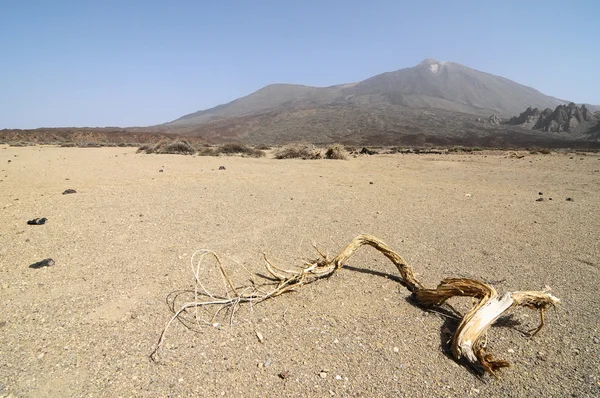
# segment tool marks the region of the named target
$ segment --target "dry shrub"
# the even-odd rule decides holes
[[[347,153],[345,149],[342,145],[338,144],[333,144],[333,145],[329,147],[326,151],[325,156],[326,159],[341,160],[346,160],[347,158]]]
[[[197,154],[199,156],[218,156],[218,152],[213,148],[209,146],[202,146],[198,149]]]
[[[252,148],[244,144],[236,142],[229,143],[223,144],[217,148],[217,152],[222,154],[229,155],[233,155],[240,154],[246,157],[256,157],[256,158],[265,156],[264,152],[260,150]]]
[[[276,159],[321,159],[321,153],[311,145],[301,144],[291,144],[283,147],[275,151],[274,155]]]
[[[181,154],[190,155],[196,152],[189,142],[185,140],[173,140],[163,139],[157,143],[152,146],[148,145],[144,145],[138,148],[137,152],[140,153],[144,152],[150,154],[154,153],[159,154]]]

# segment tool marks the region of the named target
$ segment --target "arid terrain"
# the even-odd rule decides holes
[[[0,397],[184,397],[191,396],[280,397],[454,397],[477,396],[532,397],[598,396],[600,392],[600,304],[598,296],[600,264],[600,155],[570,152],[512,156],[504,151],[434,155],[396,154],[352,157],[347,160],[275,160],[269,152],[265,158],[217,157],[136,154],[136,148],[62,148],[51,146],[10,147],[0,144]],[[562,301],[557,310],[548,312],[545,327],[532,339],[522,333],[538,325],[538,312],[518,308],[491,329],[487,346],[496,356],[508,360],[512,366],[499,372],[499,379],[479,375],[452,359],[447,345],[457,321],[416,306],[398,280],[396,268],[381,254],[369,248],[361,249],[338,274],[261,304],[241,306],[232,318],[224,312],[209,326],[187,328],[180,322],[173,323],[155,363],[148,358],[172,313],[169,307],[189,300],[195,282],[189,259],[198,248],[217,251],[237,285],[249,285],[249,273],[264,275],[263,251],[274,264],[290,268],[318,255],[311,243],[333,256],[361,232],[375,235],[403,255],[425,284],[434,288],[445,277],[471,277],[491,283],[501,292],[550,288]],[[29,265],[50,257],[55,265],[33,269]],[[220,286],[217,274],[205,274],[207,286]],[[28,219],[48,218],[44,225],[27,225]],[[463,312],[470,300],[454,303]]]

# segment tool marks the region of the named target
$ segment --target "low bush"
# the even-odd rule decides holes
[[[342,160],[346,160],[347,158],[347,153],[345,149],[342,145],[338,144],[334,144],[327,148],[327,149],[325,153],[325,159]]]
[[[216,149],[216,152],[220,154],[231,155],[235,155],[239,154],[243,156],[250,157],[264,157],[265,153],[262,151],[248,146],[241,143],[233,142],[224,144],[223,144]]]
[[[274,155],[276,159],[319,159],[322,157],[320,151],[316,150],[312,145],[296,144],[292,144],[283,147],[275,151]]]
[[[154,153],[161,154],[181,154],[190,155],[195,153],[196,151],[187,140],[172,140],[164,139],[153,145],[143,145],[138,148],[137,153],[140,153],[144,152],[150,154]]]

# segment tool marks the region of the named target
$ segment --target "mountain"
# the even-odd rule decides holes
[[[519,84],[507,79],[486,73],[455,63],[427,59],[416,66],[378,75],[357,83],[353,83],[323,88],[288,84],[275,84],[267,86],[247,96],[223,105],[186,115],[172,122],[173,125],[198,125],[225,118],[243,116],[283,106],[298,106],[342,104],[367,104],[371,106],[378,104],[394,105],[412,108],[433,108],[459,112],[486,115],[493,113],[508,117],[517,114],[527,107],[552,108],[568,102],[545,95],[534,89]]]
[[[500,117],[506,119],[529,107],[544,109],[569,104],[566,101],[545,95],[534,89],[507,79],[450,62],[439,62],[433,59],[428,59],[415,66],[377,75],[359,82],[327,87],[315,87],[286,84],[273,84],[229,103],[183,116],[171,122],[155,127],[159,131],[198,136],[212,142],[232,141],[237,140],[252,143],[280,144],[293,141],[365,143],[387,145],[404,142],[406,137],[425,136],[443,140],[448,137],[454,140],[470,137],[498,134],[508,137],[505,133],[511,129],[516,134],[523,133],[523,129],[499,124]],[[487,123],[475,122],[483,119],[492,121]],[[544,139],[552,138],[552,134],[545,134]],[[533,129],[529,134],[533,137],[537,134]],[[557,134],[558,139],[566,138]]]

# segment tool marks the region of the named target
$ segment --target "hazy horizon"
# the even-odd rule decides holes
[[[474,69],[504,77],[554,97],[579,103],[600,104],[600,84],[594,70],[600,59],[593,42],[600,32],[596,17],[600,11],[600,3],[585,1],[577,4],[509,1],[494,5],[468,1],[457,4],[432,1],[425,4],[405,4],[393,1],[356,2],[336,1],[324,3],[311,1],[290,5],[277,2],[257,2],[244,1],[215,3],[142,1],[121,2],[111,0],[97,3],[58,1],[54,2],[26,1],[0,3],[0,55],[0,128],[147,126],[167,122],[189,113],[226,103],[273,83],[288,83],[322,87],[359,81],[381,73],[413,66],[427,58],[459,63]]]

